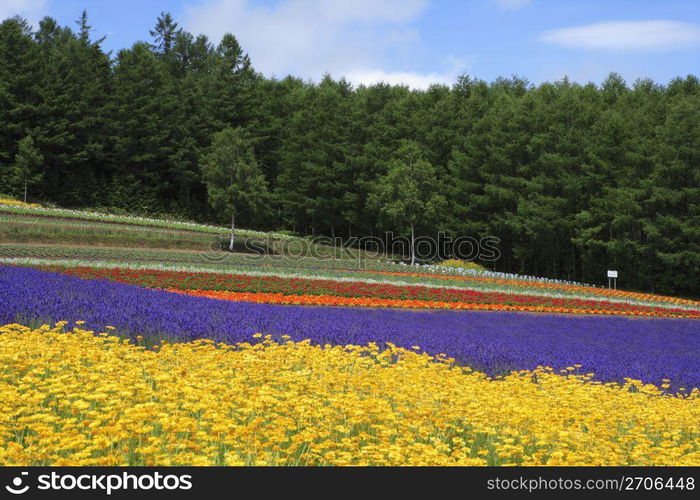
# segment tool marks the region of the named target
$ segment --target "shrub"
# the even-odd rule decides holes
[[[454,268],[470,269],[482,271],[488,270],[483,266],[477,263],[472,261],[468,261],[457,259],[449,259],[437,264],[440,266]]]

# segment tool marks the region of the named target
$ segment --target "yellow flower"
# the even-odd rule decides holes
[[[0,466],[117,465],[463,465],[700,465],[700,392],[696,389],[674,396],[631,378],[623,384],[600,384],[566,370],[562,376],[546,366],[493,379],[448,360],[397,347],[312,345],[310,341],[277,343],[269,339],[261,344],[242,343],[232,346],[205,340],[186,343],[163,343],[150,349],[78,328],[67,334],[48,324],[35,329],[15,324],[0,327],[0,408]]]

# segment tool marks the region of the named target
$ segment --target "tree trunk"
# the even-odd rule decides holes
[[[235,228],[235,212],[232,212],[231,225],[230,245],[229,249],[232,253],[234,250],[235,232],[234,234]]]
[[[411,224],[411,265],[413,266],[415,263],[415,236],[414,225],[412,221]]]
[[[25,180],[24,185],[24,203],[27,203],[27,180]]]

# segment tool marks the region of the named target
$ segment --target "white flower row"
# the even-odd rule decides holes
[[[436,273],[483,277],[523,281],[582,286],[591,287],[595,287],[595,285],[573,281],[540,277],[493,271],[443,266],[436,264],[421,264],[417,263],[413,266]],[[399,265],[409,266],[411,265],[400,262]]]

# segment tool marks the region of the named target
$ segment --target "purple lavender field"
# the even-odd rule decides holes
[[[446,353],[459,363],[493,375],[545,365],[560,369],[577,364],[583,365],[581,373],[594,372],[601,381],[619,381],[627,377],[658,385],[664,377],[672,380],[672,389],[700,387],[700,321],[679,319],[644,319],[617,317],[578,317],[502,312],[375,310],[365,309],[283,306],[229,302],[199,297],[193,297],[100,280],[86,280],[32,269],[0,266],[0,323],[70,320],[84,320],[90,329],[102,329],[108,325],[115,326],[121,334],[133,337],[142,335],[154,343],[157,339],[182,340],[208,338],[229,343],[252,340],[252,334],[260,332],[277,336],[288,334],[295,340],[311,339],[315,343],[357,344],[390,342],[406,348],[417,345],[430,354]]]

